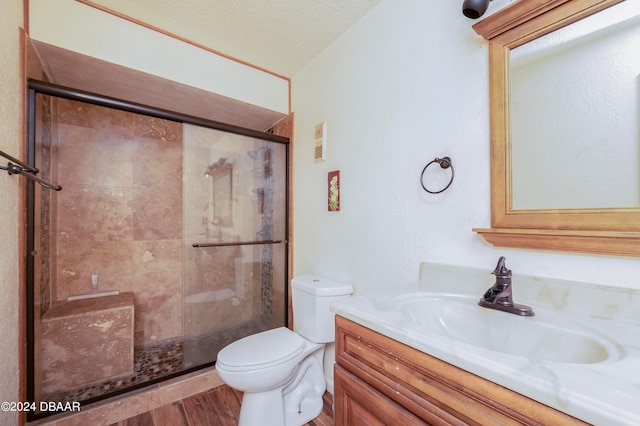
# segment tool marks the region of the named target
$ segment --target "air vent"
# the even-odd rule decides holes
[[[315,141],[314,160],[316,163],[325,161],[326,157],[326,121],[316,125],[315,128]]]

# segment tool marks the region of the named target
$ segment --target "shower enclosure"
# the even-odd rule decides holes
[[[74,402],[89,403],[214,364],[218,351],[227,344],[251,333],[287,325],[287,249],[289,144],[287,138],[107,98],[31,80],[29,94],[29,164],[38,168],[40,177],[59,183],[64,189],[56,193],[28,182],[27,281],[28,401]],[[30,413],[31,421],[49,413]]]

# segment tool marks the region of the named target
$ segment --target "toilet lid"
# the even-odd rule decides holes
[[[284,327],[264,331],[241,339],[225,347],[218,353],[217,362],[233,368],[247,368],[269,364],[284,362],[300,354],[304,350],[305,341],[301,336]]]

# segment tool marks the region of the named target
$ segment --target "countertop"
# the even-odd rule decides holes
[[[514,302],[530,305],[535,309],[537,321],[555,321],[579,324],[610,343],[611,349],[608,359],[594,363],[573,363],[548,361],[507,354],[467,344],[446,336],[430,334],[425,328],[413,322],[397,307],[399,301],[427,293],[460,296],[474,296],[477,301],[493,283],[493,277],[488,270],[424,263],[421,267],[420,281],[416,283],[390,286],[387,290],[355,295],[349,299],[332,305],[331,310],[337,314],[391,338],[500,385],[594,425],[640,425],[640,291],[536,277],[513,275]]]

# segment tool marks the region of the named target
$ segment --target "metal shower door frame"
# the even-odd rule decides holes
[[[28,122],[27,137],[27,166],[35,167],[35,142],[36,94],[43,94],[120,110],[204,127],[286,145],[285,208],[285,240],[268,240],[252,242],[245,242],[239,244],[285,244],[284,275],[286,283],[284,287],[285,306],[289,298],[288,282],[289,278],[290,195],[290,138],[217,121],[153,107],[41,81],[31,79],[27,81],[28,96],[27,115]],[[35,366],[34,345],[35,332],[34,293],[35,239],[35,189],[34,180],[27,180],[26,251],[25,293],[26,297],[26,332],[27,348],[26,353],[27,401],[35,401],[35,383],[34,370]],[[128,392],[201,369],[211,364],[205,364],[120,390],[83,401],[86,404]],[[52,413],[39,414],[27,412],[27,422],[46,417]],[[289,312],[286,308],[284,315],[285,323],[288,323]]]

